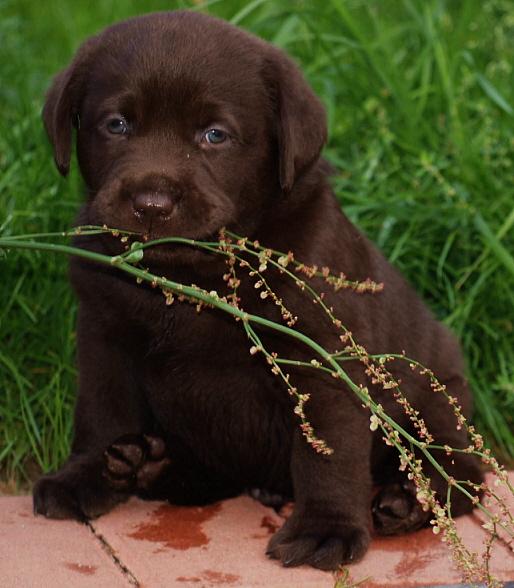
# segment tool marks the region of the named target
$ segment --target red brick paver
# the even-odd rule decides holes
[[[33,515],[31,497],[1,497],[0,502],[0,585],[4,588],[58,588],[62,587],[79,588],[96,586],[114,588],[128,588],[130,584],[124,575],[120,573],[111,556],[107,553],[88,527],[71,521],[51,521]]]
[[[297,570],[287,569],[265,557],[265,549],[270,536],[284,521],[273,512],[247,496],[209,506],[195,508],[177,507],[159,503],[147,503],[143,505],[135,500],[95,523],[95,528],[107,538],[116,551],[123,553],[124,562],[142,584],[149,587],[180,586],[184,588],[199,586],[256,586],[277,587],[286,586],[333,587],[332,575],[306,567]]]
[[[0,588],[81,587],[117,588],[138,585],[145,588],[262,587],[333,587],[334,576],[306,567],[287,569],[265,557],[265,547],[270,536],[284,521],[276,513],[245,496],[202,508],[187,508],[133,499],[88,526],[66,521],[52,521],[32,515],[30,497],[0,498]],[[448,549],[429,528],[400,538],[376,538],[364,560],[350,567],[351,580],[363,588],[409,588],[458,584],[461,578],[452,565]],[[479,513],[458,520],[457,525],[467,547],[482,552],[485,535]],[[514,581],[514,554],[505,546],[497,543],[491,563],[493,572],[504,581]],[[514,512],[514,500],[510,499],[510,507]]]

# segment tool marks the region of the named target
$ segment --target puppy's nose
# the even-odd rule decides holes
[[[171,215],[174,207],[174,203],[172,195],[167,192],[142,192],[135,195],[133,199],[133,207],[134,213],[139,220],[146,223],[165,220]]]

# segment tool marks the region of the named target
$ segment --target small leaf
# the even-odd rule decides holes
[[[127,255],[123,257],[123,261],[127,262],[125,263],[133,264],[137,263],[142,260],[144,255],[144,251],[141,249],[135,249],[131,246],[131,252]]]

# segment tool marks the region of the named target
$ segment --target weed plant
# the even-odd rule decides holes
[[[266,248],[263,244],[222,230],[218,242],[205,242],[173,237],[150,241],[135,234],[101,227],[78,227],[72,232],[85,235],[109,232],[124,245],[125,253],[109,256],[54,242],[39,242],[48,238],[67,237],[70,233],[24,236],[0,237],[0,252],[20,249],[71,254],[116,268],[134,277],[138,284],[146,282],[163,293],[166,305],[185,303],[194,304],[199,314],[206,306],[231,315],[245,331],[249,342],[249,353],[254,356],[263,356],[271,371],[281,381],[293,400],[292,410],[299,420],[299,425],[306,442],[319,454],[330,455],[335,451],[319,437],[309,421],[305,406],[316,391],[307,392],[298,389],[288,370],[299,368],[327,373],[341,384],[341,393],[354,393],[370,414],[370,430],[381,432],[383,442],[396,448],[399,454],[399,467],[415,485],[417,499],[423,510],[431,513],[430,523],[435,534],[441,533],[465,582],[484,583],[489,588],[500,588],[504,584],[495,577],[490,568],[491,553],[499,540],[514,553],[514,518],[501,491],[514,497],[514,488],[505,470],[484,444],[483,438],[465,418],[456,398],[429,368],[404,355],[370,355],[325,302],[325,296],[309,282],[316,277],[318,286],[352,290],[358,295],[375,295],[381,292],[384,285],[368,279],[361,282],[350,281],[344,274],[333,275],[328,267],[308,266],[295,259],[293,252],[281,252]],[[197,248],[225,258],[226,268],[223,279],[226,283],[225,291],[208,291],[197,285],[179,283],[152,273],[145,265],[145,250],[158,244],[172,247],[177,245]],[[455,414],[454,427],[468,431],[468,446],[457,448],[441,444],[428,429],[422,415],[409,402],[402,390],[402,385],[390,372],[387,365],[397,361],[408,362],[410,369],[428,378],[433,394],[445,396],[449,410]],[[287,309],[288,302],[277,295],[271,285],[278,275],[293,282],[307,300],[316,305],[319,313],[329,319],[329,325],[339,336],[338,349],[331,351],[295,327],[298,318]],[[459,535],[452,514],[452,502],[455,492],[462,492],[485,517],[483,528],[487,531],[482,554],[470,550]],[[455,479],[443,466],[442,456],[452,457],[460,453],[474,454],[493,471],[494,484],[479,484],[463,479]],[[302,360],[283,357],[267,347],[260,334],[263,329],[295,340],[313,355],[312,359]],[[262,303],[276,305],[281,315],[281,323],[245,311],[245,298],[240,297],[239,285],[248,279],[252,281]],[[400,405],[411,421],[414,432],[410,433],[396,422],[375,399],[368,388],[380,387]],[[437,496],[425,471],[420,456],[424,457],[448,483],[447,496]],[[361,362],[368,380],[365,384],[353,381],[346,370],[348,363]]]

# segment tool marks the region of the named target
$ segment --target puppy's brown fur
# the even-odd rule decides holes
[[[327,183],[328,166],[319,156],[326,137],[325,111],[292,62],[279,50],[219,20],[189,12],[152,14],[117,24],[84,43],[71,65],[57,76],[48,95],[43,116],[60,172],[68,173],[74,122],[77,129],[77,155],[88,192],[78,223],[98,224],[146,233],[153,238],[170,235],[209,240],[223,225],[281,251],[291,250],[305,263],[325,265],[354,279],[371,278],[386,285],[380,295],[341,292],[328,298],[336,313],[370,353],[405,353],[433,369],[470,414],[471,403],[458,346],[448,331],[438,323],[400,275],[342,213]],[[203,503],[254,489],[295,499],[295,512],[270,542],[268,554],[291,566],[306,563],[327,570],[362,556],[368,546],[373,481],[384,485],[373,506],[376,527],[386,534],[414,529],[427,521],[412,495],[412,488],[400,477],[396,457],[369,428],[369,414],[341,383],[300,369],[290,371],[297,388],[312,394],[306,410],[317,434],[335,450],[332,456],[317,455],[302,437],[287,394],[264,362],[249,355],[247,338],[238,324],[217,310],[204,310],[200,315],[188,304],[166,306],[159,291],[139,285],[115,270],[74,259],[71,265],[72,282],[79,297],[78,349],[80,377],[72,455],[59,471],[40,480],[34,491],[35,512],[58,518],[99,516],[132,492],[180,503]],[[162,275],[223,292],[223,262],[193,249],[162,247],[145,254],[145,263]],[[438,443],[461,447],[467,444],[443,398],[431,391],[427,381],[399,362],[391,367],[413,405],[421,412]],[[332,327],[296,287],[276,276],[272,285],[300,318],[298,328],[330,349],[338,347]],[[478,464],[469,456],[455,456],[455,465],[438,455],[456,478],[481,480]],[[268,347],[286,357],[311,358],[310,353],[290,341],[262,332]],[[277,319],[275,306],[260,303],[251,284],[241,284],[245,309]],[[391,416],[412,433],[412,427],[387,390],[369,387]],[[104,253],[118,252],[119,242],[111,237],[77,238],[79,246]],[[358,362],[344,365],[355,382],[367,381]],[[428,463],[425,468],[438,492],[445,496],[445,485]],[[454,493],[452,514],[469,511],[470,505]],[[124,484],[128,467],[133,485]],[[166,442],[167,458],[163,458],[161,438]]]

